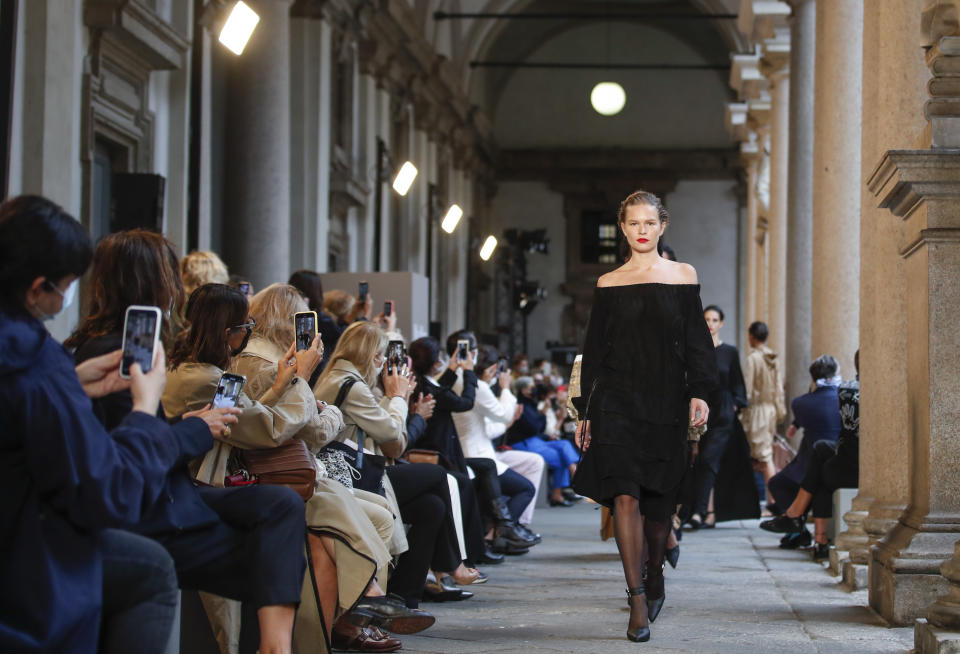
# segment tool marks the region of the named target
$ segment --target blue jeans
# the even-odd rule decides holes
[[[513,449],[532,452],[539,454],[543,457],[548,467],[552,469],[551,484],[551,490],[559,488],[565,488],[570,486],[570,475],[569,466],[579,462],[580,458],[573,444],[565,439],[553,440],[545,440],[537,436],[534,436],[512,444]]]
[[[178,585],[173,560],[162,545],[149,538],[117,529],[106,529],[99,533],[98,545],[102,555],[103,573],[103,598],[100,652],[111,653],[129,652],[135,648],[137,652],[162,654],[167,649],[178,603]]]

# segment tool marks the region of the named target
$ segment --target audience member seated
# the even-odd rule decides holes
[[[801,488],[809,463],[826,454],[825,445],[836,443],[842,427],[839,405],[838,388],[841,380],[838,371],[838,363],[834,357],[826,354],[813,361],[809,369],[813,383],[811,392],[793,399],[791,405],[795,419],[786,433],[791,438],[799,428],[804,428],[803,437],[797,456],[782,470],[770,479],[768,486],[776,504],[781,507],[791,506]],[[809,532],[804,525],[805,520],[800,519],[796,526],[800,528],[790,532],[781,540],[781,547],[787,549],[809,546],[812,540]],[[820,447],[821,455],[815,454],[815,444],[825,441]]]
[[[487,427],[487,419],[503,424],[512,423],[515,414],[516,402],[515,398],[507,414],[509,401],[505,396],[503,404],[490,388],[490,383],[498,381],[509,385],[509,369],[498,374],[499,361],[494,348],[486,346],[479,348],[477,367],[480,372],[473,409],[451,414],[461,447],[468,463],[476,459],[490,460],[495,464],[501,491],[506,496],[510,516],[517,516],[516,523],[507,525],[532,543],[540,543],[540,537],[526,528],[520,519],[532,505],[535,498],[539,477],[533,482],[511,469],[509,465],[500,458],[493,447]],[[539,467],[541,474],[544,464],[542,457],[534,453],[515,451],[516,456],[538,460],[532,467]],[[457,339],[474,336],[469,332],[459,332],[448,338],[448,351],[452,344],[455,349]],[[462,372],[458,371],[456,381],[453,386],[453,393],[460,393],[464,385]],[[493,437],[502,436],[502,430]]]
[[[573,444],[564,439],[550,439],[543,434],[547,419],[538,409],[534,380],[528,376],[521,376],[516,381],[519,401],[523,411],[506,433],[506,442],[513,448],[537,453],[541,455],[552,472],[550,506],[572,506],[573,502],[566,497],[577,495],[569,488],[571,478],[575,471],[580,458]]]
[[[359,489],[351,490],[335,479],[323,478],[318,481],[314,497],[307,504],[307,524],[312,534],[320,536],[324,549],[321,559],[329,558],[331,564],[314,571],[326,625],[333,625],[334,645],[360,639],[362,628],[352,624],[347,613],[362,598],[382,597],[387,583],[388,567],[392,554],[401,554],[403,539],[392,552],[394,525],[390,504],[382,496]],[[286,284],[273,284],[257,294],[250,305],[250,314],[256,323],[251,339],[244,351],[234,359],[231,370],[246,377],[246,391],[254,396],[261,395],[275,383],[279,363],[295,338],[293,314],[307,310],[306,303],[294,287]],[[336,406],[327,406],[294,437],[306,441],[314,452],[335,438],[343,426],[342,414]],[[375,632],[366,634],[364,640],[378,643],[383,638]],[[322,349],[319,335],[311,346]],[[341,617],[334,622],[334,608]]]
[[[829,555],[827,536],[827,522],[833,515],[833,492],[840,488],[857,488],[859,481],[859,350],[855,356],[857,378],[840,385],[838,389],[839,410],[842,424],[838,441],[821,440],[814,443],[811,457],[808,461],[800,489],[793,502],[781,516],[762,522],[761,528],[777,533],[795,533],[805,529],[802,520],[808,509],[812,507],[815,524],[813,556],[815,560],[826,559]]]
[[[382,329],[369,321],[360,321],[349,326],[343,333],[315,389],[315,398],[333,405],[348,378],[353,383],[340,405],[347,426],[336,438],[357,448],[359,433],[364,435],[364,450],[389,458],[387,463],[402,456],[407,441],[406,422],[409,397],[412,391],[411,378],[395,368],[385,366],[385,352],[388,340]],[[428,571],[432,569],[464,578],[468,575],[459,550],[445,471],[432,463],[387,465],[383,486],[395,511],[410,528],[406,535],[409,547],[400,557],[388,584],[388,592],[401,596],[408,607],[416,608],[422,598]],[[382,400],[375,393],[378,375],[382,378],[384,390]],[[467,596],[467,591],[457,591],[458,598]]]
[[[210,440],[209,431],[192,441],[179,439],[156,414],[165,379],[163,350],[159,350],[152,370],[145,374],[133,364],[129,382],[119,377],[120,351],[94,358],[78,366],[41,323],[61,313],[76,298],[77,282],[91,261],[93,246],[79,222],[47,199],[25,195],[0,204],[0,384],[4,428],[0,432],[0,544],[0,652],[128,652],[134,642],[139,652],[162,653],[170,640],[177,603],[177,580],[172,560],[163,547],[149,538],[113,528],[137,524],[143,510],[162,497],[169,471],[188,454]],[[108,434],[91,409],[90,400],[126,388],[131,390],[133,411]]]
[[[304,537],[303,501],[290,489],[274,486],[231,488],[195,487],[184,462],[170,471],[161,499],[143,514],[135,530],[160,542],[173,558],[181,588],[204,591],[255,605],[258,613],[262,651],[290,651],[294,611],[299,599],[305,564],[301,542]],[[161,235],[140,229],[108,235],[97,245],[90,280],[91,292],[90,313],[65,344],[75,350],[75,360],[80,363],[121,348],[126,308],[131,305],[169,307],[172,315],[179,315],[185,297],[172,244]],[[209,405],[200,410],[185,414],[170,427],[180,443],[196,442],[199,446],[184,458],[204,455],[212,446],[211,432],[220,439],[241,411],[236,408],[209,409]],[[120,425],[133,409],[133,398],[128,390],[120,390],[94,400],[94,411],[108,430]],[[164,317],[161,331],[166,343],[171,327]],[[162,406],[157,417],[164,419]]]
[[[230,277],[226,266],[216,253],[209,251],[193,251],[180,260],[180,271],[185,291],[188,296],[197,288],[205,284],[229,284]]]

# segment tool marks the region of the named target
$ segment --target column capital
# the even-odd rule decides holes
[[[906,220],[906,225],[899,249],[901,256],[908,257],[926,242],[960,241],[960,214],[955,208],[960,197],[960,149],[931,149],[927,150],[893,150],[886,152],[868,180],[868,187],[880,201],[879,207],[888,209],[893,215]],[[922,204],[927,207],[923,220],[913,220]]]
[[[789,73],[791,45],[790,27],[778,27],[770,38],[765,39],[762,44],[760,64],[760,69],[763,74],[772,84],[776,84]]]
[[[769,86],[769,82],[764,76],[760,69],[760,53],[759,48],[753,53],[747,54],[731,54],[731,70],[728,84],[738,93],[738,98],[742,101],[759,97]]]
[[[739,31],[750,40],[756,43],[773,36],[774,28],[786,26],[786,21],[791,13],[791,7],[784,2],[776,0],[741,0],[738,15],[737,26]]]
[[[935,46],[942,37],[960,35],[960,0],[926,0],[921,15],[921,27],[925,47]]]

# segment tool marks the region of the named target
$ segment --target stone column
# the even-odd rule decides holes
[[[865,185],[861,208],[861,451],[873,452],[873,466],[878,482],[864,527],[870,539],[869,570],[869,599],[871,607],[892,624],[904,624],[920,617],[939,592],[930,585],[939,578],[936,566],[950,555],[944,552],[936,563],[924,559],[925,555],[908,551],[912,537],[909,530],[920,525],[916,512],[927,513],[921,505],[905,510],[912,501],[911,484],[918,480],[918,463],[914,441],[918,429],[915,392],[907,372],[913,365],[910,361],[915,338],[908,327],[908,314],[918,309],[911,305],[909,284],[909,257],[904,258],[903,221],[892,220],[888,209],[876,208],[879,200],[893,202],[884,186],[896,172],[882,172],[890,166],[888,149],[916,147],[927,129],[921,108],[926,97],[925,84],[929,76],[916,35],[920,34],[920,14],[913,0],[884,0],[864,11],[863,123],[862,156]],[[918,545],[931,542],[926,534],[916,539]]]
[[[783,357],[787,347],[787,280],[786,276],[787,252],[787,197],[789,154],[789,121],[790,73],[789,68],[783,67],[770,74],[771,92],[770,175],[770,205],[768,213],[769,262],[768,297],[768,323],[771,337],[767,344]]]
[[[231,270],[249,277],[257,289],[289,277],[290,238],[290,8],[293,0],[256,0],[250,4],[260,17],[260,21],[242,55],[235,57],[229,64],[224,187],[224,255]]]
[[[789,139],[790,143],[787,207],[786,308],[787,337],[785,382],[788,401],[792,398],[807,392],[810,382],[808,370],[811,359],[811,336],[813,205],[814,88],[816,35],[816,0],[791,0],[793,14],[791,21]]]
[[[863,0],[835,0],[818,6],[816,20],[816,79],[814,157],[812,352],[814,356],[828,352],[838,358],[844,379],[852,379],[855,374],[853,357],[859,345],[859,272],[861,107],[862,101],[861,75],[863,50],[862,39]],[[851,547],[866,544],[867,538],[861,525],[869,504],[875,479],[873,466],[866,463],[873,452],[862,452],[859,492],[851,512],[844,514],[850,529],[837,536],[831,555],[831,569],[838,575]],[[866,567],[860,566],[860,586],[866,582]],[[857,581],[854,567],[852,581]]]

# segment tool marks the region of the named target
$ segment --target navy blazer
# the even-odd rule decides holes
[[[820,440],[838,441],[842,426],[837,387],[831,386],[822,386],[807,394],[794,398],[791,404],[795,416],[793,424],[804,429],[804,435],[797,456],[779,473],[799,484],[804,476],[807,462],[812,455],[813,445]]]
[[[136,524],[162,493],[168,469],[184,456],[183,443],[166,422],[141,412],[131,413],[109,434],[97,419],[76,374],[72,357],[51,337],[42,323],[30,316],[0,311],[0,538],[0,652],[93,652],[97,650],[102,602],[102,562],[96,544],[99,529]]]
[[[213,440],[206,422],[199,418],[194,417],[173,422],[172,427],[173,433],[181,442],[181,459],[168,473],[163,491],[157,502],[145,511],[140,522],[132,530],[150,536],[158,536],[172,532],[202,527],[219,522],[219,517],[203,500],[190,475],[186,465],[189,460],[203,455],[213,447]],[[93,400],[94,411],[101,422],[108,430],[119,424],[132,411],[133,401],[129,391],[123,391]],[[117,333],[103,336],[81,345],[75,353],[75,359],[78,364],[88,359],[117,350],[122,346],[122,335]],[[165,420],[164,410],[160,405],[157,416]]]
[[[537,409],[537,401],[518,392],[518,400],[522,408],[522,413],[506,432],[505,442],[509,445],[522,441],[534,436],[542,437],[546,429],[546,417]]]

